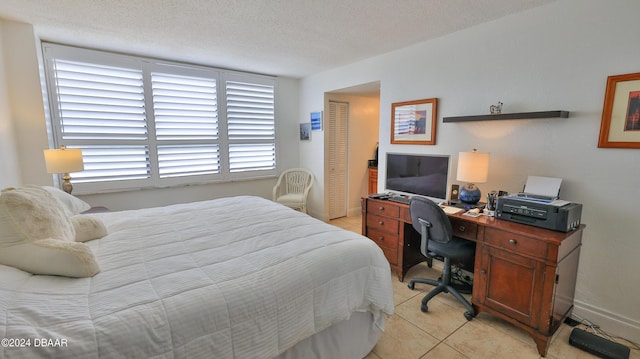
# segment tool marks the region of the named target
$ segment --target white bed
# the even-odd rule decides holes
[[[93,214],[106,225],[108,236],[88,242],[101,269],[94,277],[74,278],[31,274],[12,267],[0,265],[0,337],[32,341],[29,347],[1,346],[0,357],[13,358],[55,357],[100,358],[339,358],[363,358],[379,337],[386,316],[393,313],[393,299],[389,265],[380,249],[369,239],[327,224],[267,200],[255,197],[243,196],[139,210]],[[42,347],[43,339],[54,346]]]

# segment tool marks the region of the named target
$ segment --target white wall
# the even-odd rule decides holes
[[[5,50],[7,84],[9,95],[12,121],[14,130],[17,159],[20,168],[21,180],[36,184],[50,183],[52,177],[46,173],[43,153],[44,149],[49,148],[44,112],[44,108],[39,71],[38,59],[39,43],[35,40],[35,36],[31,25],[13,22],[5,22],[4,26],[6,30],[3,46]]]
[[[584,204],[582,220],[587,226],[584,235],[576,293],[574,314],[600,324],[604,329],[636,341],[640,340],[640,312],[636,306],[640,294],[640,263],[637,258],[640,251],[636,207],[640,199],[636,189],[640,173],[640,149],[597,149],[606,78],[610,75],[640,72],[637,20],[640,9],[640,2],[633,0],[602,1],[598,0],[563,0],[421,44],[305,78],[301,84],[301,114],[319,107],[324,92],[373,81],[381,81],[380,126],[380,174],[385,172],[384,152],[451,154],[453,163],[450,181],[454,183],[458,152],[474,149],[491,152],[489,183],[480,185],[481,190],[503,189],[512,192],[521,190],[528,174],[563,178],[562,198]],[[390,145],[390,103],[434,97],[439,98],[436,146]],[[516,120],[467,123],[442,123],[442,117],[483,114],[498,100],[504,102],[504,112],[567,110],[572,114],[566,119]],[[301,146],[301,165],[315,166],[323,143],[312,142]],[[322,192],[313,192],[312,203],[321,203]],[[378,187],[384,188],[382,175]]]
[[[53,185],[53,177],[46,173],[42,149],[49,148],[42,91],[40,82],[38,60],[40,45],[38,37],[44,34],[35,34],[31,25],[0,20],[2,58],[0,60],[0,157],[2,173],[0,183],[4,187],[25,184]],[[97,194],[80,196],[94,206],[105,206],[112,210],[134,209],[244,194],[248,194],[271,198],[272,188],[277,178],[243,181],[162,189],[148,189],[116,193]],[[279,171],[299,164],[297,128],[298,118],[299,79],[279,78],[276,99],[276,129],[279,139],[277,145]]]
[[[0,20],[0,189],[11,186],[16,183],[20,183],[20,177],[19,168],[16,161],[15,144],[13,137],[14,133],[11,118],[10,103],[7,85],[5,59],[7,52],[3,51],[4,36],[6,31],[4,25]]]

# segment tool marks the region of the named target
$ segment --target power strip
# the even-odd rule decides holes
[[[607,339],[580,329],[574,328],[571,333],[569,339],[569,344],[584,350],[601,358],[608,359],[628,359],[630,355],[630,349],[622,344],[616,343]]]

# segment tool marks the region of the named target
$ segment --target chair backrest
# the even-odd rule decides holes
[[[410,212],[414,229],[422,235],[421,251],[425,256],[428,251],[428,241],[433,240],[442,243],[447,243],[452,239],[453,235],[451,224],[445,212],[436,203],[431,200],[416,196],[411,199],[410,206]]]
[[[313,177],[312,173],[308,170],[301,168],[297,168],[284,171],[281,176],[284,176],[285,188],[286,193],[304,193],[312,185],[313,181]]]

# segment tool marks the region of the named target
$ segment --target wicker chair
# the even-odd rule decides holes
[[[302,168],[294,168],[286,170],[282,173],[273,189],[273,200],[284,205],[307,214],[307,197],[310,189],[313,183],[313,175],[309,170]]]

